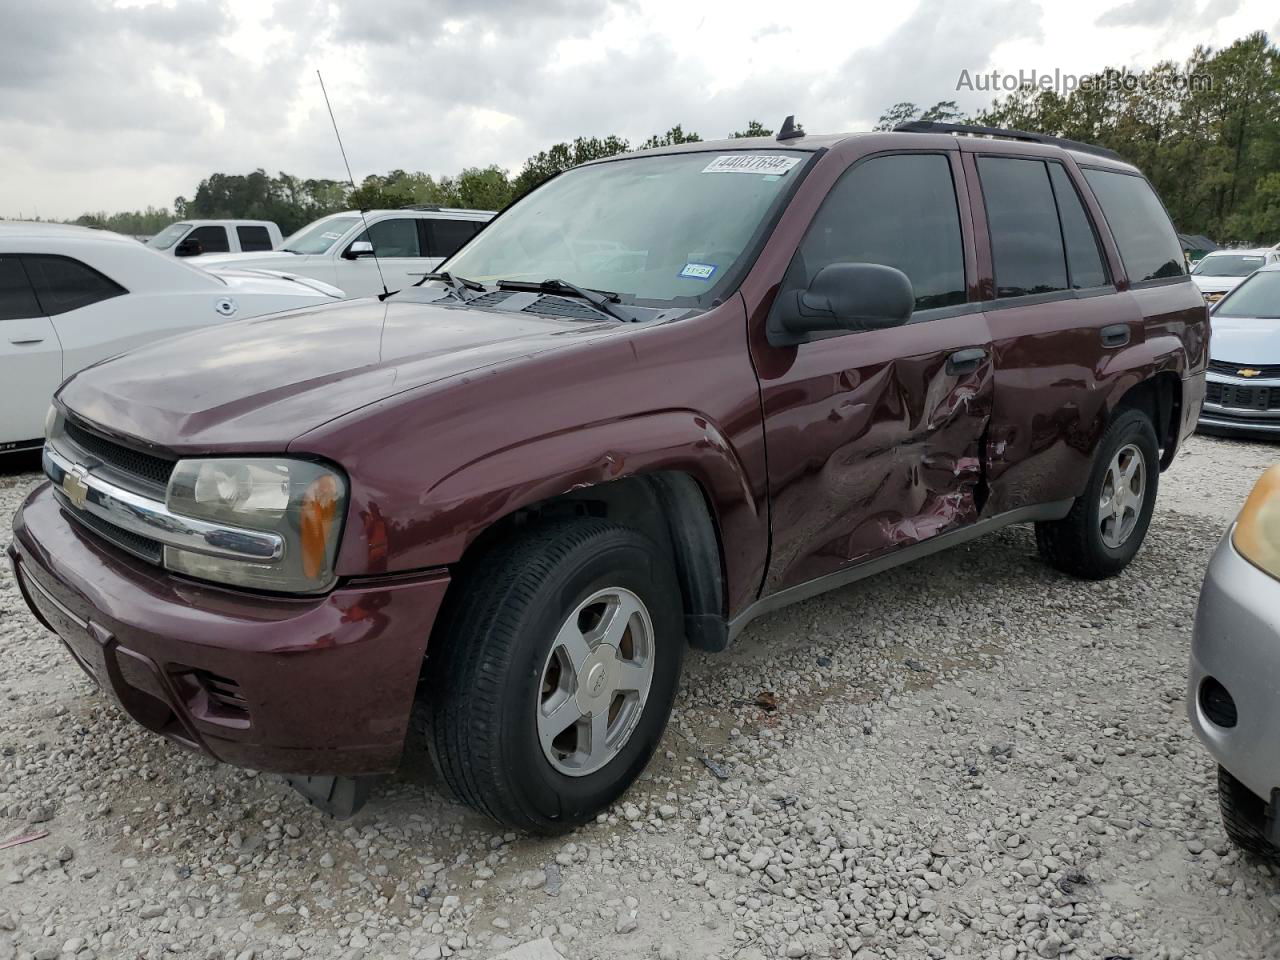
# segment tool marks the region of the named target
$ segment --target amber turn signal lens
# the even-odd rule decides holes
[[[318,578],[324,568],[330,536],[334,528],[339,500],[338,484],[333,476],[323,475],[315,479],[307,489],[301,505],[301,531],[302,567],[305,575],[310,578]]]
[[[1280,580],[1280,464],[1268,469],[1256,483],[1238,517],[1233,535],[1233,543],[1239,553],[1260,569]]]

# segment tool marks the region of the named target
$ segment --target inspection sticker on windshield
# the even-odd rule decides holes
[[[689,262],[685,265],[679,274],[680,277],[697,279],[702,280],[709,280],[717,269],[716,265]]]
[[[762,175],[783,175],[800,162],[799,158],[774,155],[737,154],[717,156],[700,173],[738,173]]]

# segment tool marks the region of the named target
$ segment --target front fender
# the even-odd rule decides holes
[[[470,544],[489,526],[519,509],[566,493],[632,476],[663,471],[683,472],[697,481],[707,497],[721,540],[729,585],[757,582],[768,548],[768,514],[754,497],[747,468],[720,428],[708,417],[693,410],[673,409],[602,422],[534,438],[482,456],[450,472],[420,494],[412,523],[387,523],[381,531],[370,531],[370,540],[385,538],[385,573],[456,564]]]

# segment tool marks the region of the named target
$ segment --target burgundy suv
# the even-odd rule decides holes
[[[368,776],[396,768],[412,715],[424,718],[430,751],[442,777],[464,802],[513,827],[552,832],[583,822],[614,800],[647,764],[668,719],[686,645],[720,651],[756,616],[1015,522],[1033,521],[1044,558],[1068,573],[1097,579],[1120,572],[1140,548],[1153,510],[1159,477],[1199,415],[1209,338],[1205,304],[1188,278],[1173,227],[1146,178],[1105,149],[1020,132],[914,125],[887,133],[692,143],[592,162],[553,179],[502,214],[425,282],[390,295],[218,327],[121,356],[72,376],[51,409],[42,484],[18,511],[10,554],[27,603],[110,697],[144,727],[224,761],[282,773],[331,810],[356,806]]]

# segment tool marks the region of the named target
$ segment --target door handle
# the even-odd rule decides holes
[[[1124,323],[1111,325],[1101,328],[1100,333],[1101,340],[1104,347],[1113,348],[1125,346],[1130,342],[1130,327]]]
[[[22,339],[16,338],[10,339],[10,344],[22,346],[38,344],[43,342],[44,338],[42,336],[37,338],[26,338]]]
[[[987,351],[983,348],[970,348],[953,352],[946,361],[946,374],[951,375],[960,375],[974,372],[987,356]]]

